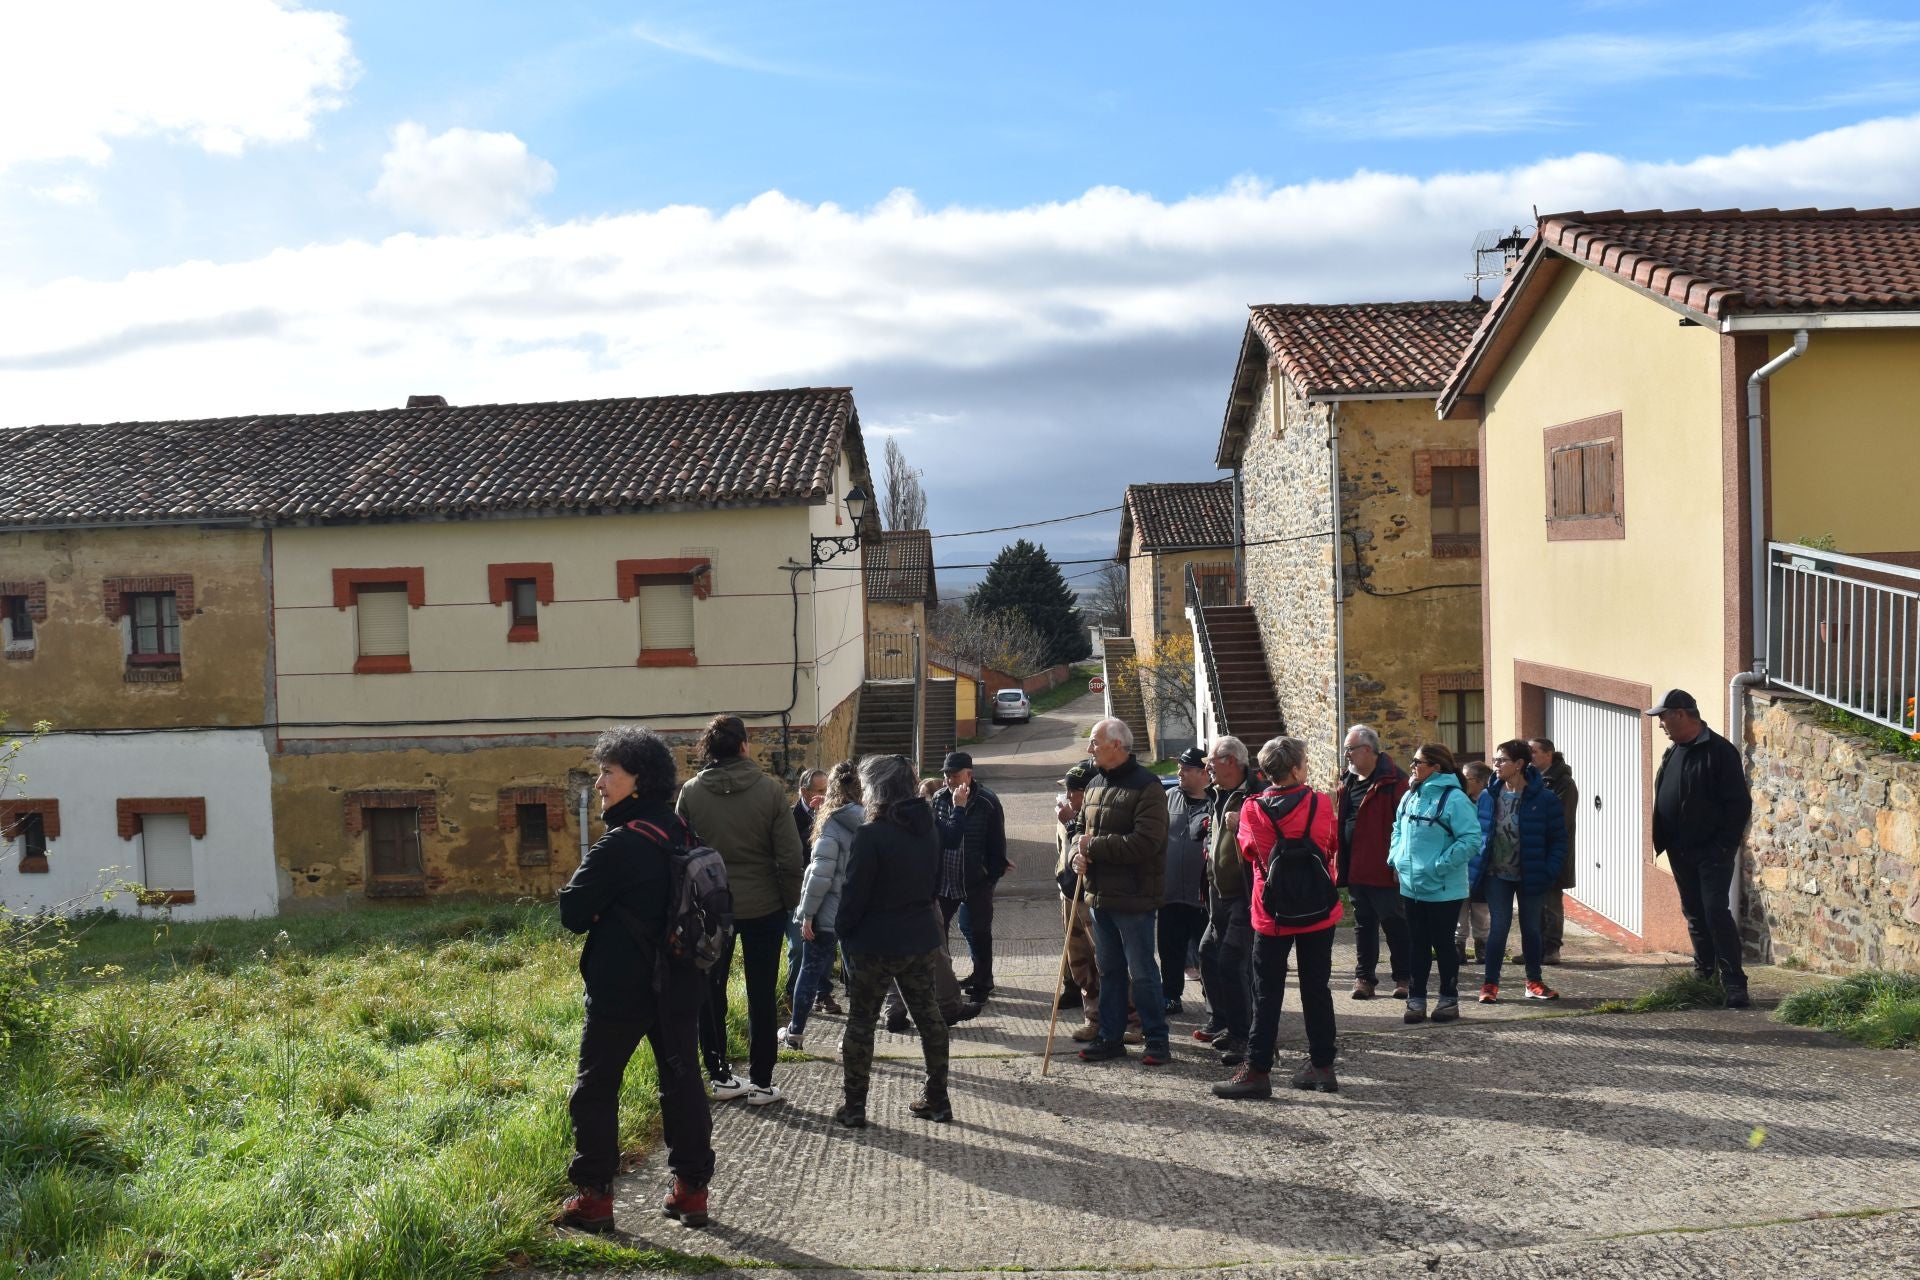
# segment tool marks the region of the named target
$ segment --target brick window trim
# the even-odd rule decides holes
[[[356,603],[358,591],[363,588],[403,586],[406,591],[409,607],[418,608],[425,606],[424,567],[392,567],[371,569],[333,569],[332,574],[334,607],[339,610],[350,608]]]
[[[1420,681],[1421,716],[1424,720],[1437,721],[1439,717],[1439,694],[1443,691],[1484,691],[1483,670],[1475,669],[1470,671],[1422,674]]]
[[[27,604],[27,614],[36,623],[43,622],[47,619],[46,584],[45,580],[0,580],[0,597],[25,597]],[[109,620],[118,621],[117,616]]]
[[[551,831],[564,831],[568,806],[565,788],[551,786],[506,787],[497,791],[497,827],[504,832],[516,830],[518,826],[518,805],[541,805],[545,807],[547,828]]]
[[[127,613],[126,596],[139,594],[174,594],[177,619],[183,624],[197,611],[193,575],[148,575],[138,576],[110,577],[103,579],[103,605],[106,621],[118,623]]]
[[[1623,415],[1616,411],[1546,428],[1543,432],[1543,466],[1545,481],[1545,525],[1547,541],[1578,540],[1624,540],[1624,462]],[[1556,450],[1579,444],[1611,440],[1613,448],[1612,475],[1615,511],[1609,515],[1569,517],[1553,516],[1554,489],[1553,458]]]
[[[552,563],[520,562],[491,564],[487,565],[489,600],[492,605],[511,604],[511,593],[508,586],[510,581],[518,579],[532,580],[535,584],[536,597],[539,605],[548,606],[554,603],[553,567]]]
[[[1414,474],[1414,491],[1417,495],[1430,496],[1432,488],[1432,472],[1435,467],[1466,467],[1477,468],[1479,464],[1478,449],[1428,450],[1417,450],[1413,452]]]
[[[691,649],[649,649],[641,652],[636,662],[637,666],[643,668],[684,667],[694,667],[699,665],[695,650]]]
[[[197,839],[206,838],[206,802],[204,797],[137,797],[117,799],[116,804],[117,830],[121,839],[130,840],[140,833],[142,814],[184,814],[188,819],[190,836]]]
[[[16,798],[0,801],[0,839],[17,840],[22,818],[36,813],[41,819],[43,835],[49,841],[58,839],[61,833],[59,803],[57,799],[37,799]]]
[[[664,558],[619,560],[616,564],[616,586],[620,601],[629,601],[637,598],[639,586],[663,582],[690,582],[694,599],[708,599],[712,589],[712,563],[709,557],[671,557]]]
[[[419,810],[422,833],[438,830],[438,808],[437,793],[431,790],[367,789],[347,792],[343,797],[343,813],[346,835],[357,838],[366,832],[365,811],[372,809],[402,809],[415,808]]]

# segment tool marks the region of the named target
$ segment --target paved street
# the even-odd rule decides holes
[[[1677,957],[1628,957],[1592,936],[1570,937],[1559,1006],[1473,1005],[1456,1025],[1403,1027],[1398,1002],[1339,1000],[1342,1093],[1283,1093],[1266,1103],[1221,1103],[1206,1087],[1226,1074],[1190,1037],[1197,1015],[1175,1019],[1175,1065],[1080,1064],[1065,1037],[1046,1077],[1040,1061],[1060,933],[1047,869],[1051,794],[1098,702],[1086,699],[976,748],[981,776],[1003,794],[1016,827],[1014,890],[1001,915],[1000,989],[983,1018],[954,1030],[954,1124],[929,1126],[906,1113],[919,1085],[917,1040],[881,1032],[869,1130],[841,1131],[828,1118],[839,1099],[836,1019],[818,1018],[808,1038],[813,1060],[781,1064],[782,1105],[717,1108],[713,1227],[685,1232],[653,1212],[666,1173],[657,1151],[618,1186],[626,1237],[757,1267],[832,1272],[1036,1270],[1155,1271],[1283,1277],[1920,1277],[1920,1057],[1866,1050],[1767,1020],[1767,1007],[1797,976],[1757,969],[1755,1011],[1581,1016],[1599,1000],[1643,990],[1670,973]],[[1297,1062],[1305,1040],[1292,995],[1281,1028],[1281,1064]],[[1335,973],[1351,972],[1350,933],[1342,931]]]

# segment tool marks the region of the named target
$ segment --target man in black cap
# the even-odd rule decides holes
[[[972,974],[960,983],[970,1000],[983,1003],[993,991],[993,888],[1008,868],[1004,810],[996,794],[974,780],[972,758],[967,752],[953,751],[946,756],[941,767],[945,784],[933,797],[934,817],[942,848],[941,872],[936,893],[947,928],[963,904],[968,910],[974,966]]]
[[[1748,1007],[1748,980],[1741,963],[1741,938],[1730,904],[1731,886],[1752,804],[1740,751],[1702,723],[1696,699],[1684,690],[1675,689],[1645,714],[1657,717],[1670,743],[1656,772],[1653,829],[1654,848],[1668,855],[1694,952],[1696,974],[1707,979],[1718,975],[1729,1008]]]
[[[1178,786],[1167,791],[1168,831],[1163,899],[1156,922],[1162,986],[1168,1014],[1183,1013],[1184,973],[1190,944],[1197,944],[1208,922],[1206,891],[1208,815],[1207,800],[1207,753],[1197,746],[1190,746],[1178,756]]]

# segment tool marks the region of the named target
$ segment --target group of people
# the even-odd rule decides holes
[[[780,1101],[772,1075],[779,1047],[800,1048],[815,1010],[837,1011],[830,986],[836,953],[843,961],[847,997],[838,1124],[865,1127],[876,1026],[919,1031],[926,1080],[910,1112],[933,1122],[951,1121],[948,1026],[975,1016],[994,991],[992,927],[995,885],[1009,868],[1004,810],[963,751],[947,755],[940,780],[923,782],[904,756],[872,756],[803,775],[795,802],[751,758],[742,721],[720,715],[700,738],[701,770],[681,787],[670,748],[650,730],[622,726],[603,734],[594,752],[606,831],[559,894],[562,923],[588,937],[581,956],[586,1010],[576,1082],[568,1100],[577,1142],[561,1222],[595,1231],[612,1228],[619,1082],[641,1039],[653,1046],[672,1186],[661,1210],[689,1225],[704,1225],[713,1164],[709,1100]],[[1057,1007],[1084,1010],[1078,1055],[1086,1063],[1122,1058],[1138,1043],[1147,1067],[1172,1061],[1169,1015],[1182,1012],[1188,959],[1196,960],[1208,1019],[1192,1035],[1235,1073],[1211,1088],[1220,1098],[1269,1098],[1285,982],[1297,970],[1308,1055],[1290,1079],[1296,1089],[1337,1092],[1333,940],[1349,908],[1355,920],[1354,1000],[1377,997],[1383,935],[1390,978],[1408,1024],[1460,1017],[1459,972],[1470,957],[1485,966],[1478,1001],[1496,1003],[1511,929],[1518,917],[1527,1000],[1558,1000],[1543,971],[1559,962],[1579,794],[1566,760],[1545,737],[1499,743],[1489,764],[1457,762],[1445,744],[1421,744],[1403,773],[1369,725],[1351,727],[1340,784],[1329,794],[1310,786],[1305,743],[1277,736],[1253,754],[1233,736],[1182,752],[1174,789],[1138,761],[1124,721],[1101,719],[1056,800],[1057,864],[1065,938]],[[1671,858],[1700,973],[1720,979],[1731,1007],[1748,1003],[1726,888],[1750,807],[1735,749],[1701,723],[1694,699],[1677,689],[1652,710],[1672,743],[1655,777],[1654,844]],[[700,843],[721,851],[734,900],[733,939],[707,974],[666,963],[654,945],[672,907],[667,854]],[[740,1080],[727,1056],[728,989],[734,940],[744,954],[749,1078]],[[956,920],[969,940],[973,972],[956,980],[947,943]],[[789,943],[789,1022],[779,1027],[777,982],[782,941]]]

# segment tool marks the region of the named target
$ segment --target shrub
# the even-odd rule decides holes
[[[99,1007],[80,1038],[80,1049],[87,1071],[102,1082],[123,1085],[153,1082],[170,1074],[182,1051],[176,1035],[161,1023],[109,1004]]]
[[[1594,1007],[1600,1012],[1655,1012],[1718,1007],[1725,1003],[1725,991],[1717,978],[1706,978],[1689,971],[1673,975],[1652,989],[1630,999],[1604,1001]]]

